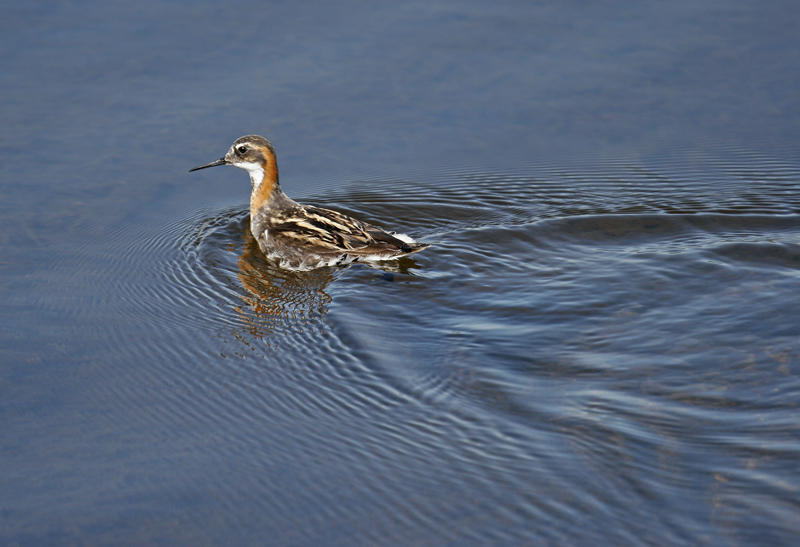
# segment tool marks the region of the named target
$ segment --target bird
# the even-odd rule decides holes
[[[192,168],[190,172],[217,166],[230,165],[247,170],[251,184],[250,207],[250,229],[261,250],[267,257],[277,260],[281,267],[292,270],[311,270],[319,267],[342,265],[358,262],[372,263],[400,258],[425,249],[429,244],[416,241],[406,235],[389,231],[333,210],[298,203],[285,194],[280,186],[276,152],[271,142],[261,135],[246,135],[235,140],[224,156],[210,163]]]

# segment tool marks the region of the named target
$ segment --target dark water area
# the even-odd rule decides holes
[[[792,2],[410,3],[242,3],[190,2],[6,4],[2,21],[0,129],[0,244],[0,544],[74,544],[630,544],[789,545],[800,535],[800,314],[800,110],[800,9]],[[301,202],[330,207],[433,244],[423,253],[376,268],[356,266],[290,273],[267,261],[248,232],[248,176],[236,168],[187,174],[186,170],[219,157],[237,136],[262,133],[276,143],[284,191]]]

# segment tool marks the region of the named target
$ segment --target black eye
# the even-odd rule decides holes
[[[241,144],[238,148],[237,146],[237,152],[240,154],[244,154],[247,150],[246,146],[242,145]]]

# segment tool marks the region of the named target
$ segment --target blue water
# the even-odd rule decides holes
[[[1,24],[0,218],[6,228],[0,240],[0,543],[6,544],[695,544],[793,544],[800,531],[798,404],[800,400],[800,209],[799,10],[793,2],[412,3],[239,3],[186,2],[6,4]],[[432,243],[431,249],[381,270],[360,266],[287,273],[263,257],[249,234],[246,173],[230,168],[187,174],[188,168],[219,158],[236,136],[261,133],[276,143],[284,190],[298,201],[333,208]]]

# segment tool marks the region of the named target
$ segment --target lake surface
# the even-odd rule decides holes
[[[300,4],[185,2],[8,4],[3,19],[0,219],[4,224],[0,270],[0,541],[4,544],[553,544],[792,544],[800,533],[800,312],[800,107],[800,8],[793,2],[516,3],[445,2]],[[265,259],[248,232],[248,178],[240,169],[218,169],[187,174],[188,168],[217,159],[236,137],[264,133],[277,147],[283,189],[298,201],[333,208],[433,244],[429,250],[378,269],[360,266],[288,273]]]

